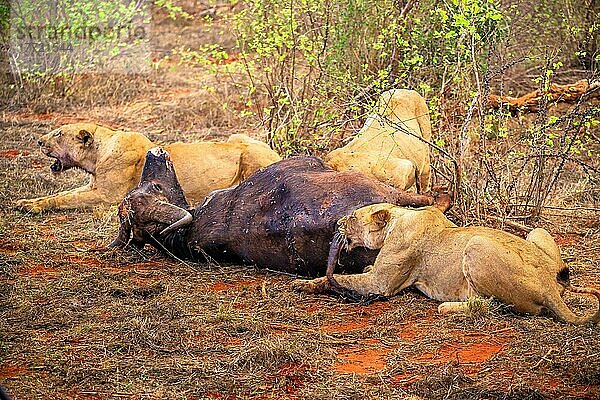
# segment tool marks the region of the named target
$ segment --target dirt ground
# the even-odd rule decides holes
[[[387,301],[364,305],[346,304],[336,297],[308,295],[289,290],[290,277],[250,267],[179,262],[164,257],[149,247],[140,252],[106,250],[104,246],[117,234],[115,208],[30,215],[13,210],[14,201],[75,186],[87,179],[82,172],[70,171],[55,179],[49,170],[50,161],[36,150],[36,138],[70,117],[3,113],[0,132],[0,381],[16,399],[69,398],[77,399],[144,398],[204,399],[285,398],[442,398],[483,399],[600,398],[599,327],[575,327],[556,322],[553,318],[515,315],[497,305],[491,314],[476,316],[441,316],[436,313],[437,303],[411,290]],[[554,233],[573,272],[573,283],[600,286],[600,222],[595,214],[579,213],[577,218],[548,217],[543,224]],[[592,311],[592,300],[568,298],[570,306],[582,313]]]
[[[142,89],[118,104],[109,103],[91,107],[71,107],[55,113],[36,109],[0,110],[0,380],[15,400],[26,399],[445,399],[600,399],[600,332],[598,326],[569,326],[546,316],[536,317],[517,315],[494,302],[490,313],[471,316],[438,316],[437,303],[412,290],[390,299],[366,305],[348,304],[334,296],[301,294],[290,289],[292,277],[247,266],[206,264],[168,259],[148,246],[139,252],[105,249],[117,232],[116,208],[58,212],[35,215],[14,210],[14,200],[47,194],[82,184],[86,178],[81,171],[69,171],[55,178],[50,171],[51,160],[38,153],[37,138],[60,124],[90,120],[116,127],[142,131],[157,141],[220,138],[239,131],[258,135],[249,128],[240,129],[237,118],[216,108],[209,93],[201,90],[205,82],[193,71],[181,71],[169,81],[159,72],[144,80]],[[588,210],[548,210],[539,225],[553,233],[571,270],[573,284],[600,287],[600,215],[597,204],[587,204]],[[567,296],[568,305],[579,313],[590,313],[597,306],[591,299]],[[160,71],[170,70],[169,61],[164,60]]]

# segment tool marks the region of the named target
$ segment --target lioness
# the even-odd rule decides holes
[[[417,137],[430,141],[431,137],[431,128],[428,108],[423,98],[415,90],[395,89],[383,93],[379,101],[378,113],[370,116],[355,138],[344,147],[334,150],[325,156],[324,161],[334,169],[340,171],[358,171],[399,189],[407,190],[415,186],[418,193],[426,192],[430,183],[430,160],[428,144],[422,141]]]
[[[474,296],[493,297],[512,306],[518,312],[537,314],[545,310],[551,311],[560,319],[566,322],[577,324],[600,321],[600,308],[592,317],[579,317],[568,308],[561,297],[566,289],[580,293],[589,293],[600,299],[600,291],[590,288],[572,287],[569,282],[569,270],[560,257],[560,250],[548,232],[539,228],[531,231],[525,240],[503,231],[482,227],[457,227],[436,208],[408,209],[385,203],[363,207],[340,219],[338,237],[333,240],[328,267],[328,277],[308,281],[302,280],[295,281],[294,285],[311,293],[330,289],[348,290],[364,296],[372,294],[391,296],[410,286],[415,287],[430,298],[450,303],[442,303],[439,307],[440,313],[466,309],[466,300]],[[353,275],[332,275],[340,250],[343,246],[344,238],[348,240],[348,249],[362,246],[372,249],[381,249],[372,267],[368,267],[365,273]]]
[[[118,131],[91,123],[78,123],[63,126],[41,137],[38,142],[44,155],[56,159],[50,168],[55,174],[71,168],[79,168],[91,174],[89,184],[52,195],[31,199],[24,199],[17,201],[17,206],[25,211],[38,212],[53,209],[63,209],[82,208],[103,204],[107,205],[119,203],[127,193],[138,184],[147,151],[155,145],[141,133]],[[170,153],[185,194],[193,202],[199,201],[211,191],[236,185],[257,170],[281,159],[268,145],[244,135],[236,134],[227,142],[176,143],[164,146]]]

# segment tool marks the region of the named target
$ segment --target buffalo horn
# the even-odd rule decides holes
[[[176,211],[176,214],[173,214],[173,217],[177,218],[176,222],[173,223],[166,228],[160,232],[160,236],[171,232],[175,230],[188,225],[192,222],[193,218],[190,212],[182,208],[172,204],[164,202],[161,202],[162,205],[168,206]]]

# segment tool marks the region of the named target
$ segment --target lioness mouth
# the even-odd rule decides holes
[[[51,171],[54,173],[58,173],[62,172],[64,168],[62,163],[59,159],[55,159],[54,163],[50,166]]]

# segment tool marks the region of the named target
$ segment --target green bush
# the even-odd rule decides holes
[[[506,29],[506,20],[493,1],[481,0],[424,1],[416,4],[388,0],[377,1],[355,0],[347,1],[293,0],[284,6],[274,0],[246,0],[242,11],[234,17],[239,47],[244,58],[246,72],[251,79],[250,99],[257,107],[256,111],[277,147],[286,153],[309,152],[308,143],[326,141],[350,122],[357,120],[373,105],[379,93],[392,87],[408,87],[437,93],[445,86],[453,86],[462,93],[469,89],[474,71],[486,69],[486,54]]]

